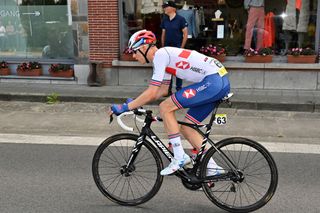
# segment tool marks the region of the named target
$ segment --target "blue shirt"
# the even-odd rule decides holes
[[[185,19],[181,16],[177,14],[176,15],[171,21],[167,15],[164,15],[161,23],[160,28],[165,29],[165,38],[164,45],[166,46],[179,47],[180,49],[182,42],[183,38],[183,34],[182,29],[183,29],[188,26],[188,25]]]

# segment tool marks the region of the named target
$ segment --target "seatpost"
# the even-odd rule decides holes
[[[217,105],[212,113],[212,114],[209,124],[208,129],[210,127],[211,130],[211,127],[215,119],[215,118],[218,108],[222,101],[219,101],[217,104]]]

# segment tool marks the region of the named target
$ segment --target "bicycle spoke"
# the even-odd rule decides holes
[[[130,186],[130,181],[128,179],[128,182],[130,189],[133,199],[135,199],[135,198],[131,185]]]
[[[269,173],[260,173],[254,174],[256,173],[246,174],[245,172],[245,176],[247,177],[251,177],[259,179],[264,179],[260,176],[271,176],[271,173],[267,172]]]
[[[231,159],[229,159],[233,162],[235,162],[232,155],[228,149],[229,148],[225,147],[230,156]]]
[[[241,191],[242,189],[244,196],[246,199],[248,204],[250,204],[250,202],[244,190],[240,184],[239,186]]]
[[[119,175],[119,172],[115,173],[107,173],[103,174],[105,173],[100,173],[100,176],[106,176],[115,175]]]
[[[141,157],[141,155],[139,155],[138,155],[140,159],[142,159],[146,156],[144,155],[151,154],[146,151],[145,151]],[[135,162],[136,164],[140,162],[138,160],[137,162],[137,158]],[[142,151],[142,147],[139,153],[140,154]],[[151,158],[152,158],[152,156],[148,157]]]
[[[142,178],[143,179],[147,182],[147,180],[145,179],[154,180],[150,178],[145,176],[139,175],[136,173],[135,175]]]
[[[252,147],[249,147],[249,150],[246,152],[248,152],[244,163],[243,166],[243,168],[246,164],[249,156],[251,152]],[[243,169],[242,168],[242,170],[243,170]]]
[[[99,166],[99,169],[110,168],[112,169],[119,168],[119,166],[115,166],[111,167],[112,166]],[[106,161],[105,160],[105,162],[106,162]]]
[[[120,143],[121,151],[118,150],[120,149],[117,149],[127,164],[128,160],[128,155],[126,155],[124,149],[123,148],[122,141],[120,141]]]
[[[262,196],[264,196],[249,184],[248,183],[247,181],[244,181],[246,185],[247,185],[250,190],[252,190],[258,194]],[[257,199],[256,198],[256,200],[257,200]]]
[[[259,187],[264,189],[268,189],[267,188],[263,186],[252,181],[250,181],[246,180],[246,183],[251,183],[251,184]]]
[[[242,143],[241,145],[241,149],[239,153],[239,156],[238,161],[236,165],[237,168],[239,168],[239,164],[242,151],[243,145]]]
[[[143,187],[145,191],[147,191],[146,186],[145,188],[144,183],[143,185],[141,181],[140,183],[140,181],[136,176],[132,176],[138,181],[136,182],[139,182],[142,187]],[[147,181],[146,183],[148,183]],[[150,183],[150,185],[151,185],[151,184]]]
[[[117,166],[121,166],[121,164],[113,154],[108,148],[107,151],[109,151],[109,152],[112,156],[114,158],[110,159],[112,158],[109,158],[109,156],[105,154],[104,155],[104,156],[108,156],[107,158],[111,160],[114,161],[112,159],[115,159],[114,163],[115,162],[119,165]]]
[[[118,167],[121,166],[119,162],[113,160],[113,159],[106,155],[103,156],[108,159],[112,162],[114,163],[111,163],[108,161],[100,159],[100,161],[107,163],[109,163],[113,165]]]
[[[153,159],[151,157],[143,160],[137,161],[134,163],[137,165],[142,162],[144,162],[149,159]]]
[[[244,170],[249,167],[253,165],[255,163],[252,163],[253,159],[255,158],[258,153],[257,151],[253,157],[249,162],[251,162],[249,165],[245,166],[244,166],[242,170]],[[263,159],[262,157],[261,159]]]
[[[102,182],[107,182],[113,179],[115,179],[119,177],[120,175],[121,177],[121,174],[117,174],[119,175],[116,175],[110,178],[106,179],[101,179]]]
[[[117,188],[117,187],[119,184],[122,178],[121,177],[118,181],[118,182],[114,188],[112,192],[113,194]],[[110,185],[109,184],[109,186],[110,186]],[[108,190],[108,187],[107,188]]]

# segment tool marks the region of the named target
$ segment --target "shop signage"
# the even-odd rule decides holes
[[[33,13],[21,13],[24,15],[32,15],[39,16],[42,14],[38,11],[34,11]]]
[[[0,17],[20,17],[20,13],[19,10],[0,10]],[[26,13],[22,13],[22,15],[30,15],[39,16],[41,15],[40,11],[33,11],[35,12]]]
[[[20,15],[19,10],[0,10],[0,16],[3,17],[20,17]]]

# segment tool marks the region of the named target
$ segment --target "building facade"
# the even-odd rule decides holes
[[[8,61],[12,69],[11,78],[19,79],[15,71],[17,66],[24,61],[39,61],[43,66],[43,77],[33,77],[38,79],[49,75],[48,70],[52,63],[64,63],[74,65],[75,74],[74,83],[86,84],[90,72],[91,62],[99,64],[98,75],[103,84],[112,85],[146,85],[151,75],[151,65],[140,65],[127,59],[128,55],[124,54],[128,38],[136,31],[142,29],[152,30],[160,39],[161,32],[160,25],[163,14],[162,8],[163,0],[31,0],[2,0],[0,14],[0,55],[1,61]],[[177,12],[186,18],[189,25],[187,48],[207,53],[215,46],[226,50],[225,66],[229,69],[233,86],[237,88],[284,89],[309,89],[316,90],[320,89],[319,67],[318,58],[311,64],[300,63],[296,64],[288,63],[287,59],[293,48],[313,49],[318,55],[319,45],[319,0],[272,0],[264,1],[263,9],[265,17],[258,17],[250,12],[242,0],[176,0],[178,7]],[[245,45],[247,41],[246,46],[255,49],[261,44],[263,48],[271,48],[273,52],[272,63],[247,63]],[[248,22],[255,23],[256,18],[260,25],[256,24],[250,27]],[[4,78],[10,80],[10,77],[0,77],[0,83]]]

